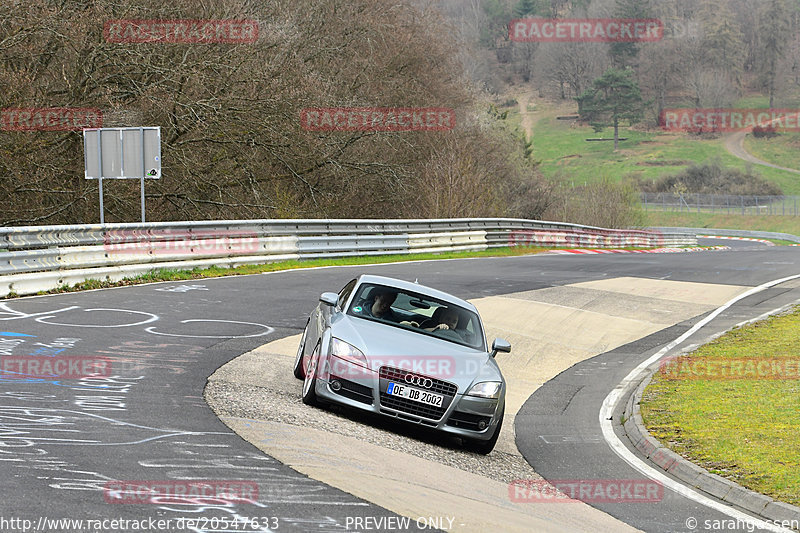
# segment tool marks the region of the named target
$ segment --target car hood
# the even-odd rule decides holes
[[[354,346],[365,354],[370,369],[377,372],[381,366],[389,366],[444,380],[456,384],[460,392],[465,392],[475,383],[483,381],[503,381],[499,368],[489,353],[451,342],[389,325],[340,314],[340,318],[331,323],[331,335]]]

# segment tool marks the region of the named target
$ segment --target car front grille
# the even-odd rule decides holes
[[[385,379],[399,383],[405,383],[404,377],[409,374],[431,379],[433,384],[429,391],[451,397],[455,395],[457,391],[457,386],[446,381],[405,370],[385,366],[380,368],[380,378]]]
[[[444,415],[457,391],[457,385],[442,380],[391,367],[380,367],[381,384],[380,401],[382,406],[391,409],[423,418],[438,420]],[[409,374],[424,377],[432,380],[432,386],[426,390],[445,396],[442,407],[438,407],[407,399],[390,395],[385,392],[387,382],[405,383],[405,376]]]

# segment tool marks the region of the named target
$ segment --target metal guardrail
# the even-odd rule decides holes
[[[800,244],[800,237],[792,234],[773,232],[746,230],[718,229],[710,228],[668,227],[656,227],[650,229],[657,231],[668,233],[682,233],[694,235],[695,237],[699,235],[706,235],[763,239],[783,240]]]
[[[301,258],[360,256],[487,249],[493,247],[533,245],[612,247],[643,246],[654,247],[687,246],[696,244],[696,238],[691,233],[635,230],[615,230],[561,223],[501,218],[495,219],[376,220],[275,220],[168,222],[136,224],[53,226],[0,228],[0,274],[0,297],[11,293],[30,294],[92,279],[117,280],[161,268],[182,269],[212,266],[233,266]]]

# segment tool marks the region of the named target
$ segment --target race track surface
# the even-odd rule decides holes
[[[0,530],[77,531],[123,531],[134,522],[112,524],[111,520],[146,521],[138,530],[191,531],[396,531],[401,516],[291,470],[238,436],[216,417],[202,397],[207,378],[225,363],[268,342],[299,333],[320,292],[338,289],[362,271],[420,281],[469,300],[523,294],[541,300],[546,291],[569,286],[569,290],[621,292],[614,279],[688,283],[703,297],[703,285],[730,286],[732,292],[797,273],[799,248],[749,246],[728,251],[656,255],[538,256],[411,263],[354,268],[342,267],[137,286],[118,289],[9,300],[0,305],[0,355],[11,358],[84,356],[92,360],[106,357],[111,371],[102,379],[61,379],[3,374],[0,405],[0,461],[5,487],[0,513]],[[537,472],[548,479],[642,477],[631,471],[598,439],[598,404],[631,368],[698,319],[694,315],[673,326],[579,363],[538,388],[522,406],[515,421],[517,447]],[[667,492],[658,507],[630,505],[620,508],[595,505],[615,517],[645,531],[685,531],[686,516],[720,516]],[[197,481],[229,482],[254,501],[231,502],[207,496],[151,497],[131,489],[132,482],[167,482],[175,493]],[[718,330],[799,298],[792,287],[779,287],[740,303],[713,326]],[[84,520],[79,524],[53,523],[58,519]],[[170,521],[167,528],[155,527],[157,520]],[[556,331],[559,324],[538,324]],[[560,441],[542,435],[569,437]]]

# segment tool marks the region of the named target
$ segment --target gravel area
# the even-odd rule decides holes
[[[220,418],[231,417],[276,422],[302,427],[308,427],[357,438],[366,442],[476,474],[506,484],[516,479],[542,479],[521,456],[496,449],[486,456],[463,450],[459,439],[373,415],[334,406],[322,409],[307,406],[300,401],[302,382],[291,375],[291,358],[281,354],[266,353],[257,351],[241,356],[221,368],[210,378],[204,393],[207,403]]]

